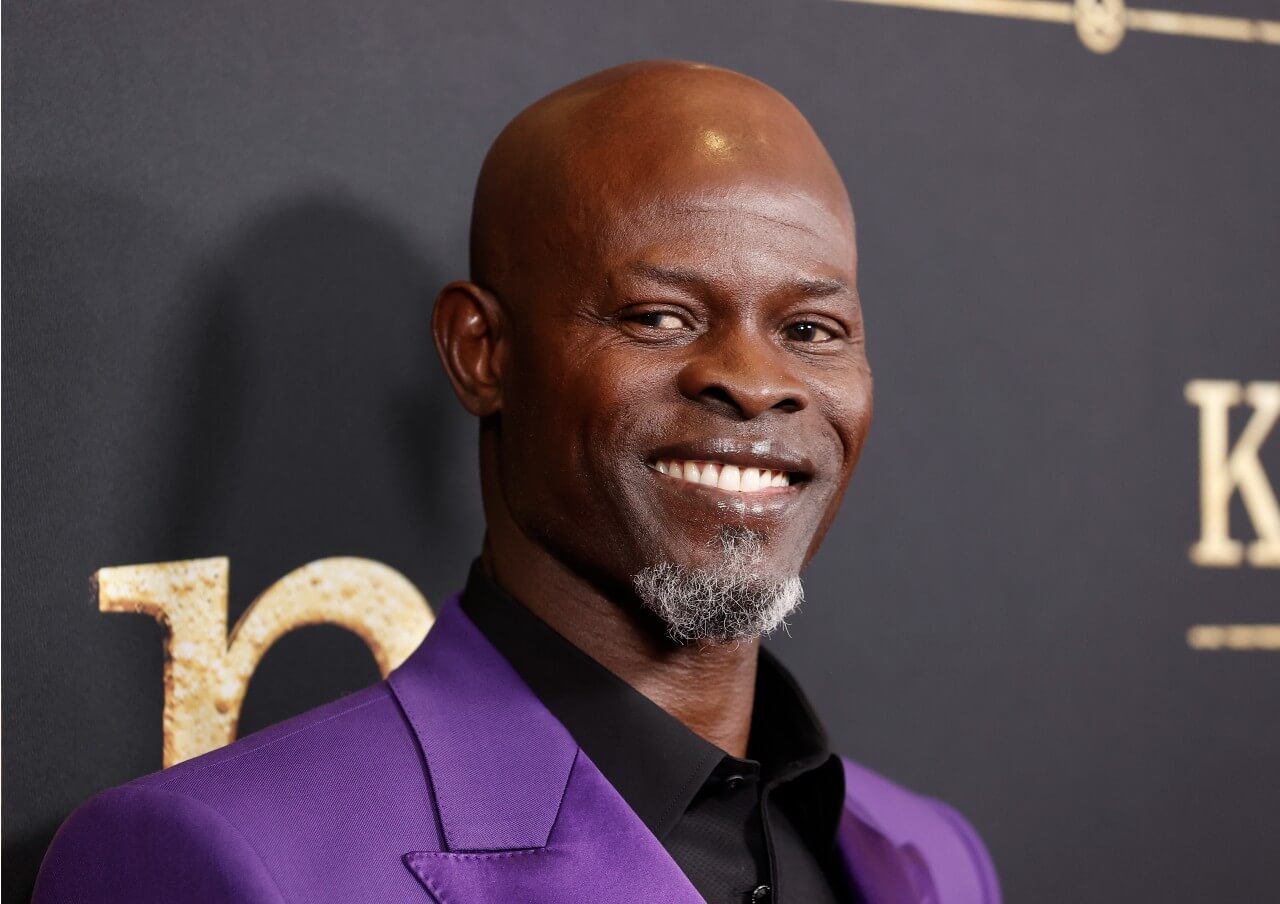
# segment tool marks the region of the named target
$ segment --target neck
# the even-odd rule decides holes
[[[736,757],[746,756],[759,652],[758,641],[713,645],[680,645],[669,640],[656,620],[639,610],[633,600],[613,600],[522,534],[514,524],[491,524],[482,555],[483,566],[500,585],[564,637],[704,739]]]

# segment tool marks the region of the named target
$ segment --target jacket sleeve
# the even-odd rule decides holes
[[[124,786],[101,793],[78,808],[59,829],[43,861],[31,904],[188,904],[283,904],[284,899],[254,848],[227,819],[210,806],[184,794],[143,786]]]

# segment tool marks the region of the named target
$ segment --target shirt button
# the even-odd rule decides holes
[[[757,887],[752,891],[750,899],[751,904],[767,904],[771,897],[771,890],[770,886],[762,884]]]
[[[734,774],[727,777],[724,783],[727,790],[732,792],[737,790],[744,784],[745,780],[743,776]],[[764,888],[768,891],[766,886],[760,886]],[[753,901],[758,900],[753,897]]]

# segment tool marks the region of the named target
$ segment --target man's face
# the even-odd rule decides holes
[[[848,209],[797,190],[738,184],[719,189],[669,193],[637,204],[619,204],[579,226],[591,239],[566,265],[543,268],[553,276],[528,287],[529,299],[508,307],[512,322],[504,371],[500,443],[502,493],[519,527],[561,560],[600,583],[620,588],[644,567],[665,563],[695,569],[715,566],[725,529],[749,529],[762,540],[761,572],[782,577],[797,574],[815,551],[836,510],[860,453],[871,420],[872,388],[856,286],[856,252]]]

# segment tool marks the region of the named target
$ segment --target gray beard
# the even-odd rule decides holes
[[[803,600],[803,589],[799,575],[771,575],[762,571],[763,543],[760,534],[745,528],[724,528],[717,539],[722,559],[711,567],[693,569],[668,562],[646,567],[632,577],[636,591],[644,607],[659,617],[667,627],[668,636],[678,643],[722,643],[748,640],[769,635],[779,627],[786,628],[785,618],[798,608]]]

